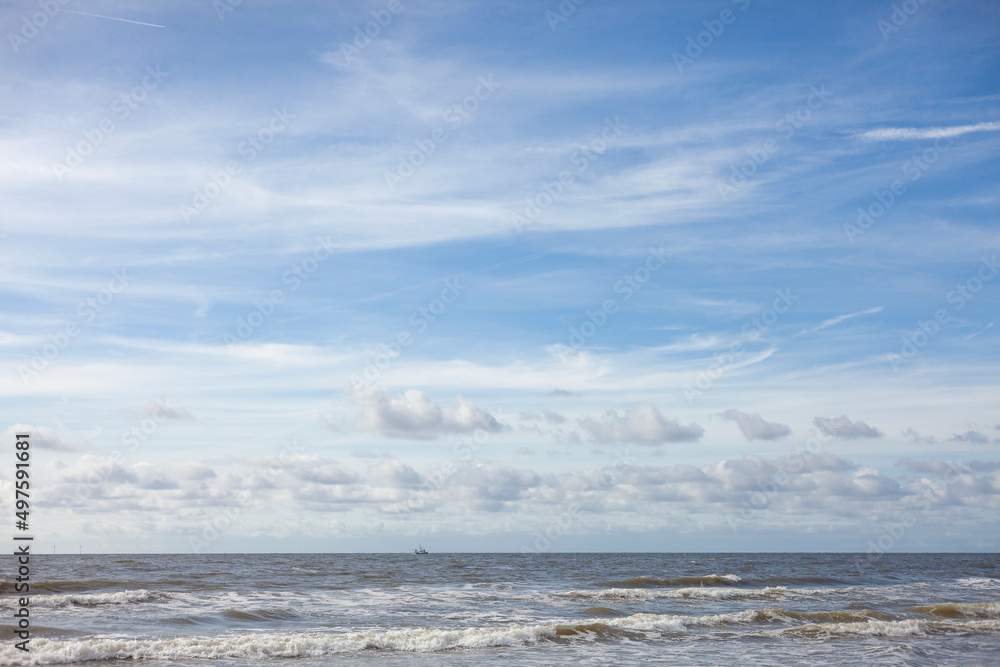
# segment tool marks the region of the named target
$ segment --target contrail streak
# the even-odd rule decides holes
[[[62,9],[62,11],[66,13],[75,14],[85,16],[101,18],[131,23],[135,24],[162,28],[166,28],[166,26],[155,24],[147,23],[125,19],[92,14]]]

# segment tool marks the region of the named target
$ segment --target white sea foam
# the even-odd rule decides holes
[[[639,614],[587,624],[578,621],[532,625],[516,625],[448,630],[429,628],[335,634],[315,633],[252,633],[217,636],[193,636],[154,640],[100,638],[76,641],[33,639],[30,654],[16,650],[11,643],[0,644],[0,665],[61,664],[100,660],[157,659],[161,660],[224,659],[262,660],[280,658],[314,658],[332,654],[374,649],[403,652],[433,652],[458,649],[471,649],[532,644],[561,637],[573,639],[613,635],[642,639],[642,635],[683,632],[691,628],[707,628],[723,625],[746,625],[749,633],[796,635],[823,637],[849,635],[884,636],[905,636],[954,632],[1000,632],[1000,620],[947,621],[912,619],[891,621],[870,619],[857,621],[808,623],[775,630],[754,628],[756,624],[778,621],[792,624],[794,613],[779,609],[755,609],[723,614],[694,616]],[[865,612],[830,612],[841,614],[861,614]]]
[[[851,635],[901,637],[932,634],[942,634],[952,632],[991,632],[1000,630],[1000,621],[992,620],[952,621],[943,621],[919,619],[907,619],[894,621],[870,620],[862,622],[830,623],[806,624],[776,631],[781,634],[793,634],[825,637]]]
[[[95,639],[80,641],[32,640],[31,652],[27,655],[7,643],[0,645],[0,664],[13,665],[46,664],[63,664],[99,660],[124,660],[157,659],[163,660],[236,658],[260,659],[317,657],[329,654],[375,649],[409,652],[429,652],[463,648],[481,648],[532,643],[557,634],[557,625],[540,625],[497,628],[473,628],[462,630],[416,629],[344,634],[292,633],[286,634],[258,633],[212,637],[198,636],[161,640]]]
[[[612,599],[631,601],[642,601],[658,599],[700,599],[713,600],[736,599],[762,599],[778,597],[799,591],[792,591],[782,586],[757,589],[744,589],[701,587],[691,587],[667,590],[642,588],[614,588],[592,591],[585,591],[575,590],[562,594],[568,597],[599,600]]]
[[[970,577],[966,578],[961,578],[955,581],[958,584],[967,587],[977,588],[994,589],[1000,588],[1000,579],[981,577]]]
[[[31,606],[44,607],[62,607],[72,605],[84,605],[88,606],[107,605],[119,605],[150,602],[169,599],[173,596],[168,593],[140,589],[120,591],[113,593],[57,595],[30,595]],[[13,608],[19,605],[17,598],[12,596],[0,599],[0,608]]]

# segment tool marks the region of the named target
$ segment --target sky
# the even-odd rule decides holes
[[[420,543],[432,552],[699,551],[996,551],[1000,545],[1000,264],[1000,5],[985,0],[809,3],[745,0],[672,2],[375,0],[346,2],[17,0],[0,4],[0,438],[0,507],[14,504],[14,435],[31,433],[32,526],[38,550],[64,552],[405,552]]]

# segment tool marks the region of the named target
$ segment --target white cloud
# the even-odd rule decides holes
[[[433,439],[447,433],[466,433],[480,429],[490,432],[500,431],[504,426],[487,412],[460,396],[456,397],[457,409],[443,408],[432,402],[424,392],[414,389],[408,390],[398,397],[391,397],[383,387],[373,386],[354,386],[350,390],[355,402],[363,408],[362,424],[364,428],[387,437],[422,440]]]
[[[924,436],[910,427],[906,428],[901,434],[908,437],[915,443],[922,444],[922,443],[931,444],[935,444],[938,440],[933,436]]]
[[[813,328],[801,331],[800,333],[813,333],[829,327],[849,319],[865,315],[877,313],[882,311],[885,307],[880,306],[853,313],[842,315],[822,321],[820,324]]]
[[[730,409],[721,414],[723,418],[736,422],[745,437],[749,440],[773,440],[789,435],[792,431],[787,425],[765,421],[758,413],[748,414],[734,409]]]
[[[970,430],[960,434],[953,434],[948,440],[952,442],[965,442],[975,444],[988,444],[991,440],[987,435],[975,430]]]
[[[160,420],[190,420],[194,417],[186,410],[171,405],[169,400],[164,401],[152,401],[139,406],[135,411],[140,417],[151,417]]]
[[[991,322],[979,330],[962,338],[964,342],[972,339],[983,333],[993,327],[995,323]]]
[[[543,421],[549,424],[561,424],[566,422],[567,418],[559,413],[549,410],[543,410],[539,413],[535,412],[522,412],[520,415],[521,419],[528,421]]]
[[[955,463],[935,460],[927,461],[920,461],[908,458],[898,460],[897,465],[918,474],[942,476],[943,475],[953,475],[968,472],[968,467],[957,465]]]
[[[846,416],[833,418],[826,418],[816,417],[813,421],[814,425],[824,433],[828,435],[847,439],[864,438],[877,438],[883,435],[877,428],[872,427],[860,420],[853,422]]]
[[[856,135],[860,138],[871,141],[884,141],[939,138],[948,138],[974,132],[1000,130],[1000,122],[983,122],[975,124],[946,127],[918,128],[883,128],[872,130]]]
[[[614,443],[631,443],[655,445],[671,442],[688,442],[697,441],[705,430],[697,424],[693,423],[683,426],[678,421],[665,419],[657,408],[648,403],[640,403],[621,415],[615,410],[609,410],[600,421],[589,418],[580,419],[580,424],[597,442]]]
[[[7,428],[3,433],[4,441],[9,443],[18,434],[30,434],[30,445],[35,448],[57,451],[80,451],[90,448],[89,443],[78,437],[71,440],[63,437],[53,428],[41,426],[33,426],[25,424],[16,424]]]
[[[780,522],[789,528],[805,530],[811,525],[838,522],[853,529],[861,517],[920,511],[921,522],[930,524],[993,514],[1000,508],[1000,461],[973,461],[962,467],[941,461],[899,461],[901,468],[941,479],[936,482],[907,475],[897,478],[828,453],[805,451],[775,458],[748,455],[699,466],[688,464],[658,466],[619,462],[609,466],[549,474],[487,461],[453,461],[433,472],[418,470],[401,461],[389,459],[372,462],[362,474],[323,456],[290,456],[276,464],[273,460],[229,461],[223,469],[189,461],[153,465],[145,462],[130,464],[87,454],[68,465],[55,462],[48,467],[48,509],[54,520],[72,521],[84,516],[97,534],[113,535],[125,524],[135,533],[199,534],[205,524],[226,510],[235,517],[228,532],[244,536],[273,523],[273,512],[291,513],[320,527],[318,534],[336,534],[345,524],[326,520],[329,512],[350,513],[359,531],[368,526],[407,532],[433,524],[435,529],[468,531],[473,526],[485,529],[493,517],[515,532],[559,513],[572,512],[580,519],[573,531],[586,532],[606,521],[612,511],[618,524],[640,532],[666,528],[694,516],[730,531],[731,522]],[[0,493],[8,491],[11,483],[0,480]]]

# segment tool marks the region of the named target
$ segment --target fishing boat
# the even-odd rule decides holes
[[[418,545],[418,547],[413,550],[413,553],[417,555],[425,555],[429,553],[421,546],[423,545]]]

